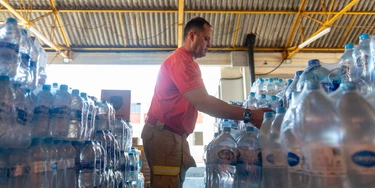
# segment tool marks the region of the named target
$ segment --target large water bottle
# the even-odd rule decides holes
[[[235,175],[236,169],[237,157],[238,155],[236,150],[237,146],[236,142],[230,134],[230,130],[231,131],[230,127],[224,127],[223,133],[217,138],[213,144],[212,149],[210,152],[209,156],[212,157],[213,162],[212,165],[212,180],[206,184],[206,187],[214,188],[215,187],[236,187]]]
[[[257,99],[255,97],[255,92],[250,92],[249,96],[248,97],[244,103],[243,103],[242,107],[246,109],[255,110],[257,107],[256,108],[257,104]]]
[[[109,129],[110,119],[110,111],[107,102],[104,100],[100,101],[102,102],[97,102],[98,110],[95,123],[95,130],[107,130]]]
[[[75,174],[75,178],[77,181],[76,183],[78,187],[78,182],[80,167],[80,154],[84,146],[85,145],[81,142],[77,141],[72,141],[72,146],[74,147],[75,153],[74,165],[75,167],[74,166]]]
[[[352,56],[354,48],[354,44],[350,43],[345,45],[345,50],[344,54],[340,57],[339,63],[339,67],[341,78],[342,83],[351,81],[355,81],[357,77],[356,72],[356,66],[354,62],[353,56]]]
[[[104,161],[102,157],[103,157],[102,151],[100,147],[101,147],[99,142],[97,141],[93,141],[93,144],[95,148],[95,157],[96,155],[95,170],[96,174],[95,179],[95,186],[98,187],[100,186],[102,182],[102,178],[103,176],[101,166]]]
[[[261,150],[260,148],[259,141],[256,136],[254,132],[254,127],[250,126],[246,128],[246,133],[242,136],[241,136],[237,142],[237,147],[239,152],[239,156],[237,160],[236,171],[238,183],[237,182],[237,187],[243,187],[258,188],[261,186],[262,172]]]
[[[71,97],[68,91],[68,86],[66,85],[60,85],[60,88],[53,98],[53,103],[51,111],[50,129],[50,133],[53,137],[62,139],[66,139],[68,135],[69,126],[70,122]]]
[[[68,182],[67,182],[65,178],[66,176],[66,167],[67,151],[65,151],[62,140],[53,140],[53,143],[57,151],[56,155],[57,169],[56,187],[59,188],[67,187]]]
[[[108,168],[113,169],[114,163],[115,163],[114,154],[114,137],[112,137],[108,130],[105,130],[104,133],[105,139],[106,137],[106,143],[107,141],[106,145],[107,157],[107,166]]]
[[[53,142],[53,138],[51,137],[49,137],[44,139],[44,143],[43,147],[44,147],[48,156],[47,167],[47,174],[48,186],[51,187],[56,187],[57,185],[57,181],[58,177],[57,173],[58,167],[58,151],[55,146]]]
[[[317,59],[313,59],[308,61],[306,68],[303,73],[300,77],[297,84],[297,91],[300,92],[301,92],[304,86],[304,83],[308,81],[315,80],[320,82],[324,80],[330,73],[330,71],[323,67],[321,65],[320,61]],[[326,91],[328,91],[331,86],[331,83],[325,83],[328,84],[324,86]]]
[[[300,93],[294,92],[292,94],[291,102],[290,106],[286,112],[283,119],[280,132],[280,142],[282,146],[284,154],[287,156],[288,166],[289,187],[294,188],[304,188],[307,181],[306,177],[304,173],[303,162],[302,149],[300,141],[296,138],[293,132],[294,127],[296,119],[297,112],[296,111],[296,106],[299,100],[303,100],[303,95],[297,95]]]
[[[80,96],[83,102],[82,117],[82,127],[84,127],[84,130],[82,134],[82,139],[84,140],[88,140],[88,124],[87,120],[88,122],[89,105],[88,100],[87,102],[85,98],[87,98],[87,94],[83,92],[82,93],[81,91]]]
[[[33,125],[33,137],[39,137],[43,138],[49,136],[50,113],[49,112],[52,107],[53,101],[53,97],[50,91],[51,86],[49,85],[43,85],[42,91],[38,93],[35,103],[34,117],[32,125]]]
[[[295,74],[293,81],[286,90],[284,98],[285,98],[284,101],[285,102],[284,107],[288,108],[289,106],[289,102],[291,98],[292,92],[296,91],[297,89],[297,84],[301,75],[304,71],[302,70],[298,71]]]
[[[90,141],[85,141],[84,146],[84,147],[81,152],[80,157],[80,168],[78,182],[79,188],[93,188],[95,185],[95,181],[96,173],[95,168],[96,164],[95,147],[93,144],[93,142],[89,140]]]
[[[125,151],[128,151],[131,147],[133,145],[132,141],[133,133],[133,127],[131,123],[130,124],[130,120],[125,120],[125,122],[127,126],[127,142],[126,146]]]
[[[9,128],[10,129],[13,122],[13,114],[15,110],[14,108],[15,96],[12,89],[10,85],[10,81],[8,76],[0,76],[0,94],[1,92],[0,99],[0,147],[9,148],[12,144],[9,139],[8,132]]]
[[[359,77],[365,81],[365,83],[370,84],[370,71],[369,69],[371,65],[368,61],[370,60],[370,39],[369,34],[364,33],[366,34],[362,34],[359,36],[359,40],[360,40],[358,45],[354,50],[352,54],[357,70],[357,73],[358,77]]]
[[[75,167],[75,161],[76,153],[75,149],[70,142],[71,141],[65,140],[64,139],[62,145],[66,153],[65,163],[66,165],[64,180],[66,182],[65,185],[66,188],[76,188],[77,186],[77,181]]]
[[[34,89],[36,88],[37,83],[39,83],[44,84],[46,80],[46,75],[45,75],[42,77],[43,72],[42,74],[39,70],[40,64],[43,63],[38,60],[42,60],[39,57],[39,56],[42,52],[40,50],[41,46],[40,45],[35,39],[36,38],[33,38],[31,39],[33,43],[30,53],[30,59],[31,57],[30,66],[30,73],[32,78],[32,82],[29,88]],[[48,57],[45,57],[44,64],[44,72],[46,63]],[[44,53],[46,52],[42,49],[44,52]]]
[[[98,141],[102,154],[102,158],[103,160],[101,162],[101,170],[104,177],[105,175],[105,171],[107,167],[107,142],[105,134],[104,136],[104,131],[100,130],[97,130],[94,139],[96,141]],[[105,181],[105,180],[106,179],[102,180]]]
[[[15,99],[14,104],[15,105],[14,118],[13,124],[8,131],[9,144],[10,143],[11,143],[10,147],[17,148],[26,148],[30,146],[32,138],[31,132],[31,128],[32,128],[29,120],[27,116],[31,112],[27,112],[28,108],[30,109],[32,107],[27,107],[28,103],[26,102],[25,93],[21,90],[21,86],[19,83],[15,83],[14,86],[13,90],[15,95]]]
[[[30,161],[28,161],[28,154],[27,150],[23,149],[10,149],[12,150],[8,150],[8,155],[9,175],[9,187],[19,188],[30,187],[30,183],[29,166]],[[1,160],[1,155],[0,157],[0,162]]]
[[[73,91],[72,89],[71,101],[70,120],[69,130],[67,138],[70,140],[81,140],[84,131],[83,122],[82,120],[84,103],[82,99],[79,95],[79,91],[78,89],[74,89]]]
[[[19,64],[18,59],[19,45],[21,37],[21,33],[18,27],[18,24],[16,19],[12,18],[7,18],[5,24],[1,25],[0,28],[0,76],[8,76],[12,78],[16,75]]]
[[[30,161],[31,161],[29,165],[30,167],[30,187],[49,188],[48,180],[47,175],[48,170],[47,167],[47,163],[49,159],[48,154],[46,149],[43,145],[43,139],[41,138],[34,138],[32,141],[31,147],[29,149],[28,156],[30,157]]]
[[[283,187],[287,188],[288,186],[288,172],[287,167],[288,167],[286,155],[284,153],[281,146],[280,137],[280,131],[283,119],[284,119],[285,113],[286,112],[285,107],[278,107],[276,110],[276,114],[274,119],[272,122],[270,132],[270,139],[271,143],[270,145],[272,148],[272,152],[274,161],[274,167],[272,171],[272,173],[274,184],[281,188]]]
[[[2,148],[0,148],[0,187],[3,188],[8,188],[8,183],[10,179],[11,181],[11,176],[9,179],[8,174],[8,162],[7,158],[8,156],[6,150]],[[12,181],[9,182],[12,183]]]
[[[261,127],[259,135],[259,140],[261,148],[262,164],[262,187],[270,187],[270,188],[274,187],[273,177],[274,163],[274,158],[273,156],[271,143],[270,136],[270,131],[273,119],[273,113],[271,112],[268,112],[264,113],[264,118]]]
[[[131,152],[128,153],[129,159],[127,167],[128,165],[128,171],[129,175],[128,178],[129,178],[128,180],[137,182],[138,178],[138,163],[135,153]]]
[[[348,169],[348,179],[350,187],[373,187],[375,184],[374,175],[375,177],[375,162],[374,158],[375,154],[375,111],[372,107],[357,91],[354,83],[349,83],[338,102],[338,107],[341,120],[344,130],[344,152],[346,160],[346,164]]]
[[[116,139],[119,145],[121,150],[124,150],[125,148],[126,140],[126,136],[125,138],[126,134],[125,132],[126,130],[126,124],[121,118],[117,118],[116,121],[114,134],[118,137]]]
[[[17,73],[14,79],[16,82],[21,84],[23,88],[27,88],[31,84],[32,80],[30,73],[30,55],[29,55],[31,47],[32,47],[32,43],[28,34],[28,31],[25,29],[21,29],[21,35],[19,51],[19,55],[18,59],[19,63],[19,66],[17,70]]]
[[[211,185],[211,184],[213,177],[213,169],[214,159],[212,155],[213,155],[213,149],[214,143],[219,134],[217,131],[215,134],[214,132],[214,137],[211,141],[207,146],[205,154],[203,154],[207,157],[203,157],[207,160],[204,160],[206,166],[205,177],[205,185]]]
[[[339,116],[333,104],[323,91],[319,82],[313,81],[306,83],[302,95],[305,95],[303,100],[299,101],[296,107],[297,115],[294,130],[295,135],[302,144],[302,151],[304,159],[304,169],[309,179],[308,183],[305,187],[311,188],[318,187],[336,187],[338,188],[345,187],[346,167],[343,154],[342,135],[343,137],[343,128],[340,121]]]

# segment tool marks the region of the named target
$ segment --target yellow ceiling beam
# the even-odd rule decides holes
[[[325,24],[321,21],[314,18],[307,14],[303,13],[302,14],[303,16],[307,18],[320,24],[321,25]]]
[[[122,39],[123,39],[124,46],[125,48],[127,44],[126,41],[125,30],[123,22],[122,15],[120,14],[123,14],[119,12],[118,14],[120,25]]]
[[[237,34],[238,36],[240,22],[241,16],[242,15],[238,14],[237,17],[235,29],[232,43],[232,48],[233,46],[234,48],[237,41]]]
[[[285,46],[287,47],[290,46],[291,43],[296,31],[297,27],[298,23],[299,24],[301,16],[302,10],[303,10],[305,6],[306,0],[302,0],[301,4],[300,5],[299,10],[297,14],[297,16],[293,25],[291,33],[289,35],[287,42]]]
[[[179,0],[178,3],[178,37],[177,41],[178,41],[177,45],[180,47],[182,45],[183,39],[183,33],[184,17],[184,0]]]
[[[0,4],[1,4],[10,12],[22,23],[19,24],[22,24],[26,26],[38,39],[40,39],[49,46],[56,51],[59,52],[61,51],[61,47],[55,44],[39,32],[33,25],[33,23],[26,19],[15,10],[8,2],[4,0],[0,0]],[[63,57],[67,57],[64,53],[60,53]]]
[[[52,8],[53,12],[54,13],[60,29],[60,31],[64,39],[65,44],[68,48],[70,47],[70,43],[67,36],[66,32],[64,28],[60,17],[54,1],[56,0],[50,0],[50,4]]]
[[[90,47],[88,48],[72,47],[71,50],[74,51],[90,52],[95,51],[111,52],[120,51],[173,51],[177,49],[175,48],[167,48],[169,47],[163,48],[134,48],[128,47],[108,48],[92,48]],[[307,51],[326,52],[340,52],[344,51],[344,48],[304,48],[300,51]],[[215,51],[219,52],[228,51],[247,51],[247,47],[219,47],[215,48],[209,48],[209,51]],[[260,51],[266,51],[273,52],[280,51],[278,52],[285,50],[285,48],[277,47],[273,48],[263,47],[255,47],[254,50],[259,52]],[[53,50],[55,49],[49,48],[43,48],[46,50]]]
[[[354,16],[349,25],[347,29],[344,34],[344,35],[341,39],[340,44],[339,42],[339,47],[342,47],[343,46],[346,39],[354,24],[358,16],[359,15],[354,15]]]
[[[325,29],[329,27],[338,19],[346,12],[360,1],[358,0],[353,0],[347,5],[337,14],[329,20],[324,23],[321,28],[316,31],[313,35],[308,38],[310,38],[316,35],[321,32]],[[302,49],[298,47],[288,55],[288,58],[290,58],[292,57]]]

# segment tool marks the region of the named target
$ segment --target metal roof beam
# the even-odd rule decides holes
[[[346,40],[348,35],[352,28],[358,16],[359,15],[354,15],[354,16],[349,25],[347,29],[344,34],[344,35],[341,39],[340,44],[339,42],[339,47],[342,47],[344,44],[345,40]]]
[[[30,31],[45,43],[53,49],[58,52],[62,51],[61,50],[61,47],[55,44],[51,41],[49,40],[36,29],[33,25],[33,23],[26,19],[15,10],[9,3],[4,0],[0,0],[0,4],[1,4],[19,20],[21,21],[21,24],[25,25]],[[66,54],[62,53],[60,53],[63,57],[67,57]]]
[[[126,47],[127,43],[126,41],[125,30],[123,22],[122,15],[120,14],[123,14],[119,12],[118,14],[120,25],[122,40],[123,38],[124,47]]]
[[[313,35],[308,38],[310,38],[316,35],[321,32],[325,29],[329,27],[338,19],[346,12],[360,1],[358,0],[353,0],[347,5],[337,14],[329,20],[324,23],[321,28],[316,31]],[[302,49],[298,47],[288,55],[288,58],[290,58],[292,57]]]
[[[287,42],[285,46],[286,47],[290,46],[291,43],[294,35],[295,35],[295,32],[298,24],[299,24],[301,16],[302,10],[303,10],[305,6],[306,0],[302,0],[301,4],[300,5],[299,10],[297,14],[297,16],[293,25],[292,30],[288,38]]]
[[[241,16],[239,13],[237,16],[237,19],[235,29],[232,43],[232,47],[235,47],[235,45],[237,41],[237,34],[238,36],[240,22]]]
[[[67,35],[62,23],[61,19],[59,15],[59,13],[55,5],[55,4],[54,0],[50,0],[50,4],[52,8],[53,12],[54,13],[60,29],[60,31],[64,39],[65,44],[68,48],[70,47],[70,43],[68,39]]]
[[[183,33],[184,17],[184,0],[179,0],[178,3],[178,37],[177,39],[178,43],[177,44],[179,48],[182,44],[183,40]]]

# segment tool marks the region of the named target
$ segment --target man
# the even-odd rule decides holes
[[[143,140],[145,154],[151,171],[151,188],[176,188],[181,187],[185,178],[185,174],[188,168],[197,166],[190,153],[188,143],[185,138],[193,132],[197,118],[198,110],[215,117],[228,119],[241,120],[249,121],[259,128],[263,118],[263,113],[270,109],[248,110],[227,103],[209,95],[208,94],[202,80],[200,70],[198,64],[193,60],[205,56],[210,46],[210,42],[212,35],[211,25],[203,18],[198,17],[189,21],[184,28],[184,38],[183,45],[170,55],[162,64],[160,68],[151,104],[143,131],[141,136]]]

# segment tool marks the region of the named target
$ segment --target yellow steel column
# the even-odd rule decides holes
[[[358,3],[360,1],[358,0],[353,0],[347,5],[337,14],[329,20],[323,24],[323,26],[311,36],[309,38],[313,37],[314,36],[319,33],[325,29],[330,26],[339,18],[352,7]],[[297,49],[296,49],[289,54],[288,57],[289,58],[293,57],[293,56],[301,50],[298,46]]]
[[[241,18],[241,14],[239,14],[238,13],[237,18],[235,29],[232,43],[232,47],[236,47],[235,46],[237,40],[237,36],[239,31],[240,20]]]
[[[300,5],[299,10],[297,14],[297,16],[293,25],[292,30],[288,38],[287,42],[285,46],[287,48],[289,47],[292,41],[294,35],[297,28],[297,26],[300,21],[302,10],[303,10],[305,6],[306,0],[302,0],[301,4]]]
[[[179,48],[182,44],[183,40],[183,32],[184,16],[184,0],[179,0],[178,3],[178,41],[177,39],[178,43],[177,45]]]
[[[68,39],[60,17],[57,9],[55,5],[54,0],[50,0],[50,4],[52,8],[53,12],[54,13],[60,29],[60,31],[64,39],[65,44],[68,48],[70,47],[70,43]]]
[[[0,4],[1,4],[5,7],[15,16],[21,21],[21,24],[23,24],[28,27],[31,32],[33,33],[40,39],[53,49],[58,52],[60,52],[62,48],[49,40],[36,29],[33,25],[33,23],[26,19],[17,12],[9,3],[4,0],[0,0]],[[60,53],[63,57],[67,57],[64,53]]]

